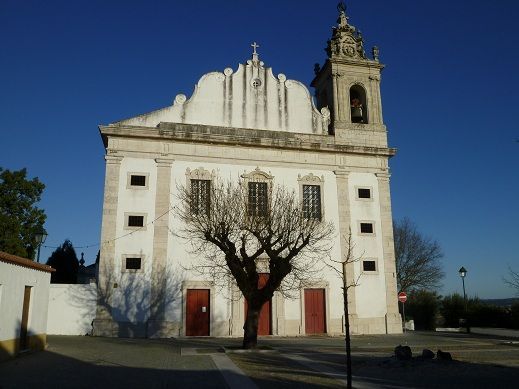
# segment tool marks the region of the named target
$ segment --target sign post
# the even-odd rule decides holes
[[[406,330],[405,325],[406,320],[405,313],[405,303],[407,300],[407,295],[406,293],[402,291],[403,292],[398,293],[398,301],[402,303],[403,324],[403,332],[405,333]]]

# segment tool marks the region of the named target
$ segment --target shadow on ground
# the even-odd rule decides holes
[[[48,338],[50,345],[47,351],[31,354],[0,363],[0,389],[28,387],[49,388],[133,388],[137,387],[162,388],[226,388],[227,384],[209,355],[197,355],[181,356],[181,350],[187,348],[233,347],[240,343],[239,339],[196,338],[176,340],[127,339],[53,336]],[[354,383],[383,388],[409,387],[416,388],[506,388],[515,387],[519,381],[519,368],[502,366],[489,363],[473,363],[480,358],[488,360],[503,358],[519,362],[519,347],[492,345],[473,351],[481,353],[463,361],[424,361],[416,359],[402,362],[390,357],[390,353],[378,349],[357,351],[353,358]],[[334,388],[343,387],[339,380],[345,379],[344,355],[340,350],[340,340],[282,339],[261,342],[281,351],[226,354],[261,388]],[[334,377],[323,374],[323,371],[336,372]],[[293,357],[300,358],[305,363],[299,363]],[[285,348],[280,345],[291,345],[292,349]],[[455,359],[459,356],[453,353]]]

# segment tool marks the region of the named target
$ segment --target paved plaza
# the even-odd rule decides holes
[[[260,351],[244,352],[239,351],[240,339],[220,338],[162,339],[124,339],[66,336],[49,336],[47,351],[21,356],[0,364],[0,388],[155,388],[337,388],[345,386],[344,342],[342,338],[320,337],[289,338],[271,337],[260,338]],[[353,337],[353,364],[354,386],[360,388],[396,388],[401,387],[424,388],[511,388],[519,382],[519,343],[516,339],[477,335],[415,332],[402,335]],[[455,360],[451,362],[434,360],[426,361],[416,358],[407,362],[398,361],[392,357],[394,347],[399,344],[411,346],[415,357],[425,348],[450,352]]]

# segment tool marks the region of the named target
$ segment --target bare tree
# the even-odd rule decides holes
[[[442,250],[438,242],[422,235],[417,229],[416,225],[406,217],[400,221],[394,222],[394,231],[395,253],[397,276],[397,280],[399,292],[414,289],[435,289],[441,285],[441,280],[444,276],[440,260],[443,256]]]
[[[352,372],[351,349],[350,322],[349,319],[348,294],[349,289],[354,288],[359,285],[359,281],[362,274],[361,272],[356,278],[353,273],[353,264],[360,261],[362,259],[362,255],[358,256],[354,255],[355,245],[352,238],[351,227],[347,236],[343,237],[346,242],[346,251],[341,261],[330,260],[330,266],[338,275],[342,279],[343,301],[344,306],[345,328],[346,363],[347,373],[347,388],[352,389]]]
[[[519,272],[514,271],[509,265],[508,272],[508,277],[504,278],[504,282],[509,286],[515,289],[516,290],[516,294],[519,295]]]
[[[248,307],[244,329],[243,348],[254,348],[257,344],[258,318],[263,304],[271,299],[276,290],[286,294],[291,290],[298,289],[311,279],[323,264],[323,259],[331,249],[331,240],[334,234],[333,223],[321,221],[321,217],[313,217],[304,211],[295,194],[280,186],[269,185],[267,193],[262,198],[253,196],[249,199],[249,188],[244,186],[244,182],[224,182],[216,177],[206,190],[196,192],[188,187],[179,186],[180,205],[176,211],[182,223],[178,234],[191,244],[192,251],[197,257],[197,262],[189,268],[211,278],[217,285],[228,286],[235,283],[247,301]],[[263,260],[267,262],[269,277],[264,287],[258,288],[259,275],[257,263]]]

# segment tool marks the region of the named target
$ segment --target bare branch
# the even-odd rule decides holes
[[[175,210],[181,226],[176,234],[185,240],[190,246],[190,250],[197,259],[188,268],[206,277],[210,277],[217,286],[229,288],[231,281],[236,284],[248,302],[249,311],[259,312],[262,305],[271,299],[275,291],[292,298],[291,293],[314,281],[332,247],[332,239],[334,235],[334,227],[332,223],[304,216],[300,202],[294,191],[288,191],[282,187],[272,185],[267,201],[268,205],[265,209],[250,211],[248,190],[242,182],[235,183],[223,181],[217,178],[210,182],[210,194],[208,204],[201,204],[202,195],[190,193],[190,188],[183,186],[177,187],[180,204]],[[260,289],[258,285],[260,272],[268,272],[268,279]],[[268,270],[260,269],[261,264],[267,264]]]
[[[394,222],[394,232],[395,254],[398,287],[399,291],[415,289],[435,289],[441,286],[441,280],[444,276],[440,260],[443,256],[441,248],[438,242],[424,236],[418,232],[417,227],[409,219],[405,218],[398,222]]]
[[[508,278],[503,278],[504,281],[507,285],[516,290],[516,294],[519,295],[519,272],[514,271],[509,265],[508,270]]]

